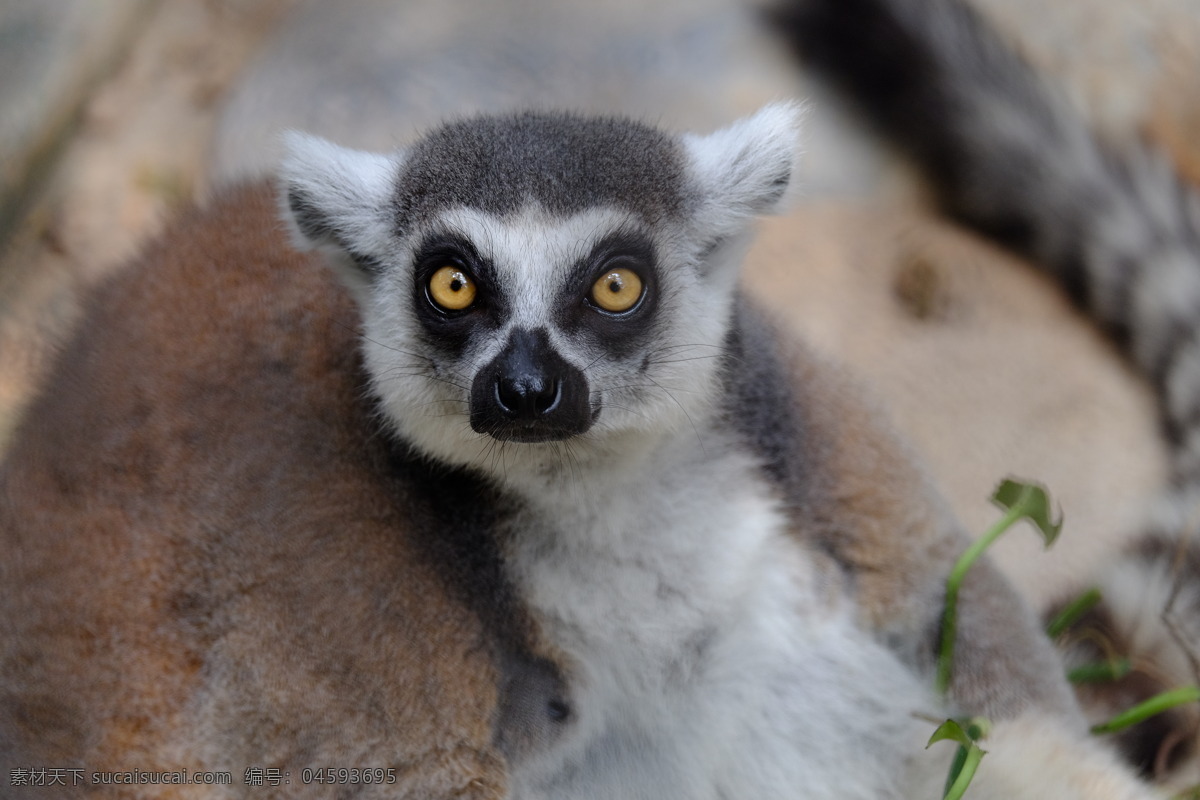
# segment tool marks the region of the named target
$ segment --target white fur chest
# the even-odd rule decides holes
[[[840,577],[821,574],[802,546],[785,532],[785,519],[750,460],[734,451],[713,459],[711,451],[706,459],[670,459],[686,469],[652,461],[605,483],[575,482],[523,517],[508,558],[513,578],[552,646],[565,654],[572,718],[561,743],[520,768],[514,778],[513,797],[598,798],[896,797],[917,710],[932,710],[925,691],[893,656],[856,627],[850,598],[840,596]]]

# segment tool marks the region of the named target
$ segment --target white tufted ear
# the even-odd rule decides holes
[[[279,176],[282,215],[298,248],[323,250],[357,293],[380,268],[380,260],[387,251],[393,227],[390,203],[402,157],[376,154],[345,148],[318,137],[294,131],[284,133],[285,156],[281,164]]]
[[[740,232],[753,217],[778,212],[784,206],[799,161],[802,108],[796,103],[784,102],[767,105],[755,114],[709,135],[685,135],[683,139],[693,179],[699,186],[702,196],[698,217],[700,228],[719,238]]]

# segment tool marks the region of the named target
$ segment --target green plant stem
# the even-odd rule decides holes
[[[1068,681],[1074,684],[1085,683],[1099,683],[1115,681],[1124,677],[1132,671],[1132,662],[1127,658],[1118,658],[1109,661],[1084,664],[1069,670],[1067,674]]]
[[[1018,503],[1012,508],[979,539],[972,543],[955,563],[946,581],[946,591],[935,685],[939,693],[945,694],[949,687],[953,661],[957,623],[957,608],[958,594],[966,574],[987,548],[1003,533],[1025,515],[1023,507]]]
[[[943,791],[943,798],[948,797],[957,780],[959,779],[965,766],[969,752],[968,747],[959,744],[946,779]]]
[[[1066,606],[1047,626],[1047,633],[1050,638],[1056,638],[1079,621],[1085,614],[1101,602],[1102,596],[1100,590],[1093,587]]]
[[[1169,710],[1177,706],[1193,702],[1200,702],[1200,687],[1190,686],[1161,693],[1115,716],[1106,722],[1094,726],[1091,730],[1094,735],[1114,733],[1141,722],[1151,717]]]
[[[957,776],[944,795],[944,800],[960,800],[963,796],[971,782],[984,754],[983,750],[976,745],[968,747],[960,747],[960,750],[965,751],[965,756]]]

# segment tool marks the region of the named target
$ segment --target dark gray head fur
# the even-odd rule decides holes
[[[396,220],[401,232],[440,209],[457,206],[473,207],[499,216],[516,211],[532,199],[554,214],[565,216],[595,207],[609,205],[630,209],[651,224],[684,213],[684,157],[678,139],[644,124],[625,119],[584,117],[564,112],[528,112],[456,121],[434,130],[411,148],[397,182]]]

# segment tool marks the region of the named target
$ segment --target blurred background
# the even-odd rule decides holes
[[[270,172],[281,128],[297,127],[358,147],[389,149],[445,117],[528,105],[632,114],[674,129],[711,130],[780,97],[805,97],[809,107],[802,199],[792,214],[767,222],[747,265],[747,283],[820,350],[849,365],[907,434],[973,532],[996,518],[986,499],[999,479],[1010,473],[1045,482],[1068,516],[1063,540],[1043,556],[1033,537],[1009,537],[997,548],[1000,562],[1037,603],[1053,597],[1063,570],[1086,570],[1119,543],[1164,473],[1151,395],[1108,345],[1050,284],[1024,265],[935,217],[911,173],[862,132],[833,96],[801,72],[762,21],[761,6],[741,0],[390,0],[0,0],[0,449],[76,315],[86,289],[128,261],[181,207],[203,200],[220,184]],[[1156,141],[1196,181],[1200,174],[1200,0],[974,0],[1099,126],[1119,134]]]

